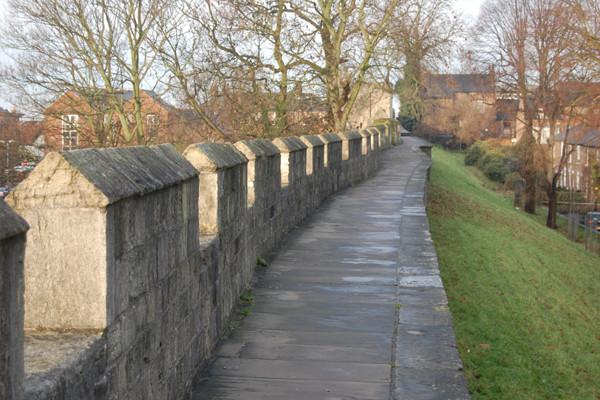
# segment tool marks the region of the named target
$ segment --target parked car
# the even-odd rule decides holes
[[[588,212],[585,216],[586,226],[594,227],[596,229],[600,231],[600,212]]]
[[[0,199],[4,199],[10,192],[10,188],[6,187],[0,187]]]
[[[23,162],[18,165],[12,168],[18,172],[30,172],[34,169],[37,164],[33,162]]]

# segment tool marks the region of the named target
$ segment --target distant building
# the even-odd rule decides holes
[[[461,97],[466,97],[481,106],[495,103],[495,83],[493,73],[486,74],[431,74],[426,76],[423,87],[424,99],[447,100],[454,100]],[[485,102],[482,105],[481,101]]]
[[[123,134],[122,124],[117,115],[111,112],[106,96],[101,94],[93,98],[85,98],[81,95],[73,91],[67,91],[44,111],[44,121],[43,125],[45,146],[45,151],[66,151],[80,148],[101,147],[116,147],[136,143],[126,143]],[[183,110],[172,106],[150,91],[142,91],[141,96],[143,123],[143,129],[147,144],[154,144],[168,142],[177,144],[193,136],[190,131],[199,124],[191,110]],[[133,115],[133,91],[123,91],[119,100],[122,104],[126,114],[130,113],[127,122],[132,129],[135,122]]]
[[[5,141],[11,140],[15,140],[20,141],[20,136],[18,127],[20,119],[24,114],[18,113],[14,110],[12,112],[0,107],[0,140]]]
[[[419,129],[420,134],[431,139],[445,142],[454,141],[456,145],[468,144],[496,132],[497,128],[496,117],[496,99],[495,78],[492,70],[489,74],[432,74],[425,76],[422,86],[425,111],[425,116]]]
[[[366,83],[362,85],[356,101],[350,113],[348,121],[348,130],[354,130],[363,129],[372,124],[374,120],[382,118],[395,118],[397,110],[392,109],[394,93],[385,89],[380,85],[372,83]]]
[[[538,108],[533,115],[532,126],[533,135],[539,143],[551,145],[556,136],[568,129],[584,123],[588,125],[593,124],[598,124],[597,100],[600,96],[600,83],[592,82],[566,82],[558,85],[552,96],[553,102],[549,106],[559,108],[558,116],[554,122],[553,132],[550,126],[550,116],[545,114],[544,108]],[[511,123],[515,126],[513,142],[519,141],[526,129],[523,100],[519,100],[516,115],[513,108],[511,115]],[[533,107],[534,99],[529,97],[530,107]],[[512,98],[517,98],[513,94]]]
[[[520,103],[518,99],[509,96],[506,98],[498,98],[496,101],[496,117],[497,125],[494,131],[491,131],[488,137],[494,137],[499,139],[504,142],[511,143],[516,143],[520,137],[520,132],[518,128],[520,126],[519,115],[519,107]]]
[[[559,186],[583,192],[589,199],[593,194],[593,190],[591,178],[591,165],[600,160],[600,130],[597,128],[590,128],[586,127],[582,124],[564,131],[556,135],[553,149],[555,160],[560,160],[563,150],[569,155],[560,177]]]
[[[2,180],[7,180],[8,178],[7,174],[11,172],[13,166],[21,162],[20,150],[21,140],[19,126],[19,120],[24,115],[13,110],[12,112],[0,107],[0,165],[2,166],[3,178]]]
[[[24,114],[14,111],[9,111],[0,107],[0,166],[1,170],[0,183],[2,185],[13,186],[25,178],[30,169],[24,169],[25,164],[39,161],[43,155],[43,150],[34,145],[35,140],[41,135],[40,123],[33,121],[20,121]]]

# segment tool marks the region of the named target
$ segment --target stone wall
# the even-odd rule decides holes
[[[400,124],[396,119],[382,118],[374,121],[375,129],[380,129],[381,147],[385,149],[390,146],[400,144],[401,140]],[[374,129],[372,127],[368,129]]]
[[[253,250],[257,257],[266,257],[269,253],[283,238],[278,228],[281,224],[281,156],[279,150],[271,141],[261,139],[252,141],[240,141],[234,145],[248,158],[247,171],[247,182],[248,195],[247,204],[250,209],[246,220],[249,233],[248,238],[248,245],[249,251]]]
[[[247,288],[259,257],[267,257],[284,239],[286,234],[313,212],[325,198],[335,191],[364,179],[380,167],[380,135],[386,129],[379,127],[368,131],[268,140],[244,141],[233,144],[202,143],[190,146],[182,156],[170,145],[97,150],[93,149],[49,154],[6,201],[31,225],[25,263],[25,326],[41,332],[48,330],[92,331],[91,345],[65,366],[42,373],[45,383],[25,388],[27,398],[150,398],[169,399],[182,397],[193,376],[208,362],[219,339],[227,329],[228,321],[242,291]],[[26,382],[35,382],[35,374],[29,373]]]
[[[28,229],[27,223],[2,201],[0,201],[0,335],[0,399],[21,399],[23,394],[23,342],[24,338],[23,327],[24,310],[23,297],[24,286],[23,269],[23,261],[25,250],[25,235]]]

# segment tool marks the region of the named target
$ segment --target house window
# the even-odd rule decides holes
[[[154,114],[151,114],[147,115],[147,128],[148,134],[149,136],[153,136],[157,134],[160,122],[159,115]]]
[[[503,121],[503,137],[506,138],[513,138],[511,123],[510,121]]]
[[[550,128],[548,127],[543,127],[541,131],[541,133],[540,142],[545,144],[549,143],[550,135]]]
[[[62,150],[72,150],[78,148],[78,115],[62,115]]]
[[[573,154],[574,148],[573,150],[573,145],[570,145],[569,148],[569,157],[568,162],[572,164],[573,164]]]

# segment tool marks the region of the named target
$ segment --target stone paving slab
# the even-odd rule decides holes
[[[313,331],[334,334],[340,331],[355,332],[382,332],[393,331],[394,325],[394,318],[383,318],[379,315],[372,316],[354,315],[350,314],[346,315],[312,315],[301,313],[290,313],[286,315],[263,313],[256,313],[246,320],[243,326],[247,329],[274,329],[279,330],[283,329]],[[393,312],[389,315],[393,316]]]
[[[283,282],[275,280],[265,281],[256,284],[255,289],[259,290],[262,289],[278,290],[291,291],[295,290],[316,292],[346,294],[350,295],[357,294],[366,294],[371,293],[375,294],[382,293],[391,293],[395,294],[398,288],[394,285],[359,284],[353,284],[348,282],[344,284],[335,285],[330,283],[326,284],[295,282]]]
[[[372,348],[367,347],[353,346],[352,351],[349,351],[349,346],[324,345],[320,344],[300,345],[274,343],[273,341],[255,340],[249,337],[249,340],[228,340],[226,345],[223,346],[217,354],[220,357],[227,357],[231,358],[240,357],[245,358],[274,360],[281,359],[299,361],[333,361],[347,363],[364,363],[366,362],[384,364],[390,360],[389,348],[378,347]]]
[[[338,347],[342,345],[350,349],[358,347],[367,347],[371,349],[379,349],[384,348],[389,350],[392,345],[392,339],[387,333],[381,332],[338,332],[335,336],[321,332],[281,330],[244,330],[236,329],[232,334],[229,339],[224,341],[219,345],[216,353],[219,354],[221,348],[227,345],[230,340],[236,342],[245,342],[250,341],[274,344],[317,346],[327,346]],[[390,355],[387,359],[392,359]]]
[[[211,376],[228,376],[262,378],[279,379],[290,379],[336,381],[390,383],[390,366],[385,364],[371,364],[364,362],[355,363],[334,361],[274,360],[218,357],[211,368]]]
[[[452,325],[423,202],[426,174],[431,160],[418,150],[421,141],[415,138],[404,138],[404,143],[382,153],[384,167],[372,178],[333,196],[302,226],[292,232],[285,245],[258,274],[253,293],[255,303],[251,312],[216,350],[214,362],[206,373],[197,380],[191,399],[363,399],[469,399]]]
[[[274,303],[272,297],[266,298],[260,296],[255,299],[255,303],[252,309],[252,313],[267,313],[271,312],[296,314],[300,312],[311,315],[348,315],[382,317],[387,317],[391,310],[393,313],[395,306],[395,299],[392,301],[383,302],[379,296],[376,301],[372,298],[376,295],[366,296],[354,297],[350,301],[346,300],[340,301],[338,296],[320,296],[316,300],[314,294],[305,293],[305,297],[298,297],[297,300],[278,300]],[[325,306],[319,300],[328,302]]]
[[[263,289],[257,292],[252,292],[255,303],[254,310],[259,312],[258,308],[265,302],[265,306],[274,307],[281,305],[285,307],[293,307],[304,306],[305,303],[312,304],[320,304],[325,300],[329,306],[335,306],[343,303],[347,301],[365,304],[395,303],[397,298],[396,293],[388,293],[376,291],[375,293],[337,293],[325,292],[316,297],[314,291],[292,291]]]
[[[347,400],[356,399],[365,400],[386,399],[389,394],[389,383],[347,382],[341,382],[317,380],[303,380],[295,379],[289,380],[233,378],[213,377],[203,388],[203,392],[194,394],[191,400],[229,400],[234,399],[257,400],[280,400],[284,399],[307,400],[321,399],[336,400]]]
[[[466,386],[465,378],[463,372],[455,367],[449,368],[445,368],[441,366],[436,366],[436,368],[431,370],[421,368],[417,369],[413,368],[396,368],[396,382],[394,396],[394,400],[461,400],[470,398]]]

